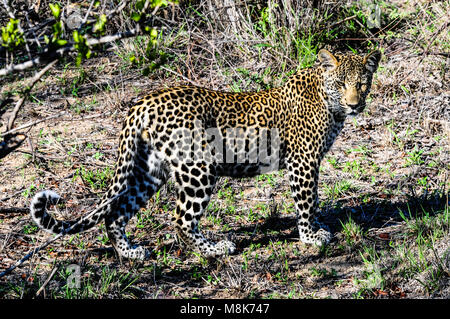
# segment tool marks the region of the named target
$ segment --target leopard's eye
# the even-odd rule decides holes
[[[334,82],[338,85],[336,86],[345,86],[345,82],[341,80],[338,79]]]

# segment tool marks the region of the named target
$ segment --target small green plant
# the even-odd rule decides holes
[[[191,253],[198,258],[198,262],[200,263],[201,267],[206,268],[208,266],[209,262],[207,258],[206,258],[201,254],[197,252],[193,251]],[[197,269],[197,267],[194,267],[194,269]]]
[[[367,290],[378,289],[383,290],[385,287],[386,280],[383,274],[384,270],[380,263],[381,256],[374,247],[368,247],[363,247],[363,252],[360,252],[360,255],[365,266],[365,270],[363,273],[364,279],[359,282],[362,284],[363,289],[369,289]]]
[[[119,51],[116,53],[124,59],[128,61],[134,66],[142,69],[142,74],[146,76],[163,65],[166,64],[169,58],[169,54],[160,48],[159,42],[162,38],[162,33],[158,33],[156,29],[152,28],[147,30],[149,36],[138,36],[132,40],[133,47],[136,51],[127,52]]]
[[[405,152],[409,155],[406,158],[406,163],[403,165],[406,167],[413,165],[420,165],[424,163],[424,161],[422,158],[423,150],[419,150],[416,145],[413,150],[409,152]]]
[[[136,215],[137,221],[136,228],[140,229],[151,230],[155,231],[160,229],[164,226],[153,216],[153,213],[151,209],[141,209]]]
[[[48,46],[50,50],[54,50],[67,44],[68,42],[67,40],[62,38],[63,34],[63,24],[61,20],[61,9],[58,3],[50,3],[49,6],[52,14],[55,19],[55,23],[52,26],[52,35],[50,39],[47,35],[44,35],[44,41]]]
[[[33,224],[28,224],[30,225],[25,225],[23,228],[23,232],[24,234],[28,234],[28,235],[36,233],[39,229],[39,227],[37,225]]]
[[[341,221],[340,221],[342,228],[342,232],[344,236],[346,243],[351,247],[358,243],[360,241],[361,241],[364,235],[364,231],[362,229],[360,225],[356,224],[356,222],[352,219],[351,215],[349,215],[347,220],[345,223]]]
[[[1,38],[2,42],[1,45],[6,48],[10,51],[13,51],[18,48],[24,45],[25,41],[23,36],[23,32],[20,31],[20,20],[11,18],[10,19],[6,26],[1,28]]]
[[[392,137],[392,142],[395,146],[396,144],[402,151],[404,148],[404,143],[403,141],[396,132],[395,129],[396,125],[393,119],[392,119],[387,126],[387,130],[388,130]]]
[[[74,180],[79,176],[84,182],[90,186],[92,190],[101,190],[107,187],[109,182],[113,175],[113,170],[108,167],[101,169],[91,170],[87,170],[82,164],[75,172],[73,179]]]
[[[425,189],[428,187],[428,176],[426,176],[419,178],[417,181],[417,185],[418,185]]]
[[[339,164],[336,158],[337,157],[328,157],[327,160],[333,168],[337,169],[339,168]]]
[[[260,182],[262,181],[264,186],[268,186],[275,187],[276,185],[276,173],[272,173],[268,174],[263,174],[259,175],[254,179],[258,182]]]
[[[360,145],[352,149],[347,150],[346,153],[357,153],[361,154],[365,156],[370,155],[374,151],[370,149],[368,145]]]
[[[310,274],[314,277],[336,277],[337,275],[337,271],[333,268],[330,269],[332,270],[327,270],[326,268],[318,267],[312,267],[310,270]]]
[[[279,241],[275,242],[271,241],[270,244],[271,255],[269,257],[270,260],[274,260],[278,265],[277,270],[275,273],[274,278],[278,281],[283,282],[287,282],[289,275],[290,271],[289,264],[289,260],[286,248],[287,242],[283,242]]]
[[[36,192],[37,188],[34,184],[33,182],[26,190],[22,192],[22,196],[26,197],[24,198],[29,198]]]
[[[365,174],[365,170],[361,165],[360,161],[356,160],[352,160],[354,161],[345,162],[343,167],[343,171],[346,172],[352,173],[353,174],[355,178],[359,179],[361,176]]]
[[[356,188],[350,181],[346,180],[342,180],[337,182],[332,186],[329,185],[324,183],[323,185],[323,189],[327,196],[334,200],[352,190],[356,189]]]

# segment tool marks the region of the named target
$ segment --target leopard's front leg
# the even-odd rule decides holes
[[[305,243],[310,244],[314,244],[320,246],[328,244],[332,237],[331,233],[317,226],[316,221],[316,216],[318,208],[318,188],[319,166],[319,162],[310,161],[304,158],[289,161],[287,164],[288,173],[292,195],[294,199],[300,240]]]

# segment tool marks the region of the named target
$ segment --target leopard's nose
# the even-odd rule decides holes
[[[348,106],[353,109],[357,108],[359,104],[360,103],[355,102],[357,103],[353,102],[350,102],[352,103],[347,103],[347,107]]]
[[[351,107],[352,109],[357,107],[359,103],[359,95],[355,87],[349,87],[346,91],[344,97],[345,97],[345,101],[348,107]]]

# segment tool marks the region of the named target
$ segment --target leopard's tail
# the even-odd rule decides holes
[[[100,222],[107,213],[109,205],[106,206],[93,214],[87,214],[75,220],[67,221],[61,221],[56,219],[48,213],[46,209],[47,205],[56,205],[60,201],[60,197],[56,192],[49,190],[38,192],[33,198],[30,207],[31,216],[34,222],[41,228],[49,233],[58,234],[63,233],[70,234],[74,234],[82,232],[91,228]]]

